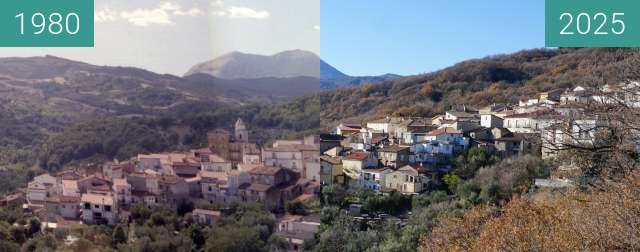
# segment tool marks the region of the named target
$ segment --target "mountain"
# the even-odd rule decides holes
[[[345,74],[324,61],[318,56],[312,52],[300,50],[291,50],[269,56],[236,52],[229,53],[207,62],[201,63],[193,67],[184,75],[185,77],[198,74],[206,74],[222,80],[242,80],[272,78],[283,79],[301,77],[308,77],[315,78],[321,88],[332,88],[348,86],[355,86],[367,83],[376,83],[399,78],[401,76],[389,74],[380,76],[372,76],[354,77]]]
[[[194,75],[198,73],[207,74],[222,79],[245,79],[274,78],[309,77],[319,78],[320,60],[318,56],[311,52],[300,50],[292,50],[283,52],[270,56],[234,52],[224,55],[213,60],[198,64],[190,69],[184,76]]]
[[[326,80],[341,80],[350,78],[351,77],[343,73],[334,67],[322,60],[320,64],[320,73],[321,79]]]
[[[320,73],[321,79],[320,81],[322,89],[329,89],[341,87],[348,87],[357,86],[368,83],[371,84],[394,80],[402,77],[403,76],[392,74],[388,74],[377,76],[350,76],[343,73],[334,67],[322,60],[320,67]]]
[[[606,83],[616,83],[624,79],[625,70],[638,68],[628,61],[634,57],[639,57],[637,52],[632,49],[616,48],[561,48],[559,49],[541,49],[527,50],[505,55],[499,55],[465,61],[439,71],[422,75],[407,77],[372,85],[331,90],[326,90],[321,93],[321,121],[325,129],[343,119],[365,119],[390,115],[423,116],[427,117],[440,114],[452,106],[464,104],[479,107],[497,103],[516,103],[521,99],[533,96],[540,92],[561,88],[569,88],[579,85],[594,85]]]

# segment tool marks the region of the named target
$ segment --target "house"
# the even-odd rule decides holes
[[[111,181],[101,178],[96,175],[90,175],[92,176],[84,177],[77,181],[77,186],[80,193],[85,193],[90,190],[96,190],[111,191]]]
[[[307,171],[306,162],[308,160],[314,160],[319,158],[320,152],[319,146],[312,143],[308,143],[306,144],[302,141],[286,142],[288,141],[276,141],[271,148],[264,148],[262,152],[262,159],[265,165],[290,169],[295,171],[306,177],[306,169]]]
[[[333,148],[342,146],[341,145],[341,141],[345,139],[342,135],[338,134],[320,134],[320,152],[323,153]],[[358,134],[360,129],[356,130],[358,131],[351,133],[353,134]]]
[[[307,179],[313,181],[319,181],[321,172],[320,162],[319,158],[315,159],[308,160],[305,161],[305,174],[301,175],[303,179]]]
[[[387,167],[382,168],[364,169],[362,172],[361,184],[362,188],[373,190],[381,190],[385,183],[385,176],[393,171],[393,170]]]
[[[60,196],[59,199],[59,213],[63,218],[70,219],[77,219],[80,217],[81,203],[81,197],[77,196]]]
[[[78,182],[77,180],[63,180],[61,181],[62,195],[65,196],[74,197],[78,197],[80,196],[80,192]]]
[[[533,119],[534,115],[533,113],[520,113],[522,114],[517,114],[506,116],[504,119],[504,127],[515,133],[533,133],[535,124]]]
[[[118,205],[125,206],[131,204],[132,198],[132,188],[130,184],[128,183],[126,179],[118,178],[117,178],[113,180],[113,187],[112,187],[114,194],[115,199],[118,204]]]
[[[221,217],[221,212],[217,211],[202,209],[194,209],[191,214],[192,214],[192,218],[194,223],[196,223],[200,225],[207,226],[215,225]]]
[[[199,152],[198,153],[194,152],[194,155],[197,155],[201,160],[200,166],[200,170],[205,171],[227,171],[232,169],[232,163],[224,159],[220,156],[211,152],[205,152],[203,151],[210,150],[207,148],[202,149],[203,152]]]
[[[556,90],[552,90],[545,92],[541,92],[539,95],[539,100],[543,102],[553,102],[555,103],[560,102],[563,91],[562,89],[554,89]]]
[[[110,193],[98,192],[89,192],[82,195],[81,199],[82,213],[82,219],[84,223],[91,224],[102,224],[115,225],[117,222],[117,205],[116,205],[113,197]]]
[[[40,207],[44,206],[45,202],[46,199],[49,194],[48,189],[51,187],[41,182],[36,181],[32,181],[28,183],[26,193],[26,197],[27,203],[31,206],[40,206]]]
[[[586,103],[590,101],[591,99],[592,92],[581,86],[578,86],[571,90],[566,90],[560,97],[560,101],[562,104],[575,103]]]
[[[360,178],[362,170],[366,168],[373,168],[378,166],[378,160],[373,153],[369,152],[353,152],[348,155],[342,159],[342,166],[345,177],[354,181],[358,181]]]
[[[320,157],[320,165],[321,169],[320,176],[320,181],[321,185],[344,184],[344,176],[342,166],[342,162],[341,158],[324,155]]]
[[[409,162],[410,148],[407,146],[393,145],[382,148],[378,150],[379,158],[382,165],[389,167],[396,168],[400,167],[404,165]]]
[[[433,164],[442,163],[452,157],[455,153],[454,149],[454,145],[449,142],[445,141],[429,141],[427,142],[419,143],[412,146],[412,154],[410,158],[410,163],[426,163]]]
[[[297,173],[285,168],[272,167],[268,166],[253,169],[250,173],[252,180],[250,186],[243,193],[247,200],[261,202],[265,204],[268,209],[276,209],[284,206],[284,202],[298,196],[303,192],[297,183],[299,178]]]
[[[406,165],[397,170],[387,174],[385,177],[385,189],[390,190],[394,190],[406,194],[414,194],[422,192],[428,187],[428,183],[432,180],[430,179],[428,170],[426,168],[419,166]]]
[[[495,115],[499,113],[504,111],[511,110],[512,108],[511,104],[495,103],[494,104],[484,107],[479,110],[479,112],[481,115],[486,114],[493,114]]]
[[[176,207],[180,202],[184,201],[189,198],[190,191],[189,190],[189,186],[186,182],[184,178],[172,175],[158,175],[158,186],[160,198],[161,202],[166,204],[169,206]]]
[[[428,133],[426,137],[426,141],[432,141],[447,142],[453,146],[453,151],[456,152],[464,150],[468,148],[469,144],[469,139],[464,136],[463,132],[454,128],[440,128],[435,130]]]
[[[228,180],[228,176],[226,172],[214,172],[202,171],[199,175],[201,179],[200,183],[201,187],[201,193],[203,200],[211,204],[218,203],[226,204],[228,200],[225,193],[223,189],[226,184]]]
[[[379,119],[371,121],[366,123],[366,128],[370,130],[380,132],[385,134],[391,132],[389,131],[391,119],[388,117],[385,118]]]
[[[480,126],[487,128],[502,127],[503,127],[503,119],[493,114],[482,114],[481,117]]]
[[[282,219],[278,220],[275,235],[279,236],[285,239],[289,245],[289,250],[296,251],[302,249],[305,241],[314,238],[314,236],[318,230],[321,224],[320,217],[319,215],[300,216],[285,215]]]
[[[466,119],[472,119],[477,118],[477,114],[469,113],[470,112],[452,111],[447,111],[444,116],[444,120],[449,120],[456,121]]]
[[[511,156],[525,154],[534,152],[534,146],[531,139],[538,139],[540,135],[531,133],[532,134],[520,133],[508,133],[495,139],[495,143],[494,145],[498,154],[504,158]]]
[[[341,122],[334,130],[334,134],[342,136],[346,136],[359,133],[362,128],[363,127],[359,124],[361,123],[351,122]]]

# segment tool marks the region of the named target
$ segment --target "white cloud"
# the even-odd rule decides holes
[[[262,19],[268,18],[272,15],[268,11],[264,10],[259,11],[248,7],[243,7],[233,6],[225,9],[225,4],[223,0],[216,0],[210,3],[213,9],[212,14],[216,16],[222,17],[237,18]]]
[[[266,11],[257,11],[253,9],[246,7],[235,7],[235,6],[228,9],[229,17],[234,18],[247,18],[258,19],[262,19],[270,17],[270,13]]]
[[[115,21],[117,18],[118,14],[110,9],[109,8],[105,8],[105,9],[95,12],[94,19],[94,21],[99,23]]]
[[[319,25],[315,25],[314,27],[313,25],[313,29],[319,31],[320,31],[320,26]]]
[[[162,25],[170,25],[174,24],[171,19],[171,15],[166,10],[160,9],[137,9],[130,12],[122,12],[121,17],[127,21],[135,25],[144,27],[155,24]]]
[[[95,15],[96,22],[108,22],[120,20],[124,20],[134,25],[144,27],[152,25],[174,25],[173,17],[178,16],[183,16],[196,17],[202,15],[202,11],[197,8],[192,8],[184,11],[179,4],[171,2],[161,2],[156,8],[150,9],[140,8],[130,11],[122,11],[118,13],[107,8],[96,12]]]

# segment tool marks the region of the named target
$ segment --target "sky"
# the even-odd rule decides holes
[[[327,62],[347,74],[358,76],[392,73],[407,75],[429,72],[444,68],[464,60],[519,51],[523,49],[539,48],[544,47],[544,0],[394,0],[321,0],[321,56]]]
[[[194,65],[233,51],[270,55],[286,50],[297,49],[308,50],[320,54],[320,0],[134,0],[95,0],[95,48],[0,48],[0,57],[18,57],[52,55],[99,65],[140,67],[154,72],[181,75]]]

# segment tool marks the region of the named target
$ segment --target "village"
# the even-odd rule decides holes
[[[584,111],[589,104],[599,104],[623,101],[633,106],[640,104],[634,97],[620,95],[620,90],[635,87],[636,83],[614,87],[606,86],[594,91],[580,86],[567,90],[557,90],[541,93],[537,97],[521,101],[517,104],[496,104],[478,109],[462,105],[453,107],[444,114],[431,118],[409,117],[387,117],[364,122],[342,122],[329,134],[310,136],[297,140],[276,140],[269,146],[260,148],[250,141],[249,131],[242,119],[238,119],[232,130],[218,129],[207,133],[208,147],[182,152],[140,154],[128,160],[108,162],[93,169],[71,169],[53,174],[46,173],[35,177],[25,187],[3,198],[2,205],[18,205],[37,216],[47,228],[56,229],[74,224],[109,225],[127,224],[131,221],[130,207],[135,204],[142,204],[150,208],[160,206],[175,210],[186,204],[196,205],[191,212],[193,222],[205,226],[215,224],[222,216],[220,209],[237,203],[257,202],[277,216],[277,234],[286,239],[294,250],[314,236],[321,224],[319,214],[299,215],[287,213],[284,208],[288,201],[320,200],[322,188],[338,186],[347,190],[368,190],[383,194],[393,192],[409,195],[425,193],[442,185],[442,176],[451,171],[451,161],[459,154],[472,148],[480,149],[501,159],[529,154],[548,159],[557,157],[562,149],[554,147],[568,143],[594,144],[599,140],[594,129],[608,123],[597,116],[587,115]],[[563,174],[535,181],[536,186],[572,186],[571,178]],[[346,211],[361,219],[359,204],[351,204]],[[380,212],[378,216],[400,219]]]
[[[400,117],[389,117],[363,122],[343,122],[333,129],[332,134],[321,135],[321,185],[342,185],[352,188],[364,188],[384,193],[394,191],[406,194],[420,194],[440,185],[442,176],[450,171],[452,159],[466,150],[476,148],[501,159],[528,154],[535,155],[547,160],[557,158],[566,146],[594,146],[600,142],[598,131],[608,123],[599,115],[591,114],[587,111],[588,107],[610,104],[624,104],[630,107],[639,107],[640,103],[636,91],[638,83],[608,85],[595,89],[578,86],[572,89],[559,89],[541,93],[530,99],[522,100],[517,104],[494,104],[480,108],[461,105],[453,107],[444,114],[432,118]],[[537,179],[534,183],[538,186],[572,187],[571,172],[577,169],[570,159],[562,161],[559,174],[554,174],[548,179]]]
[[[150,208],[160,206],[175,210],[184,204],[210,207],[193,209],[191,215],[194,223],[206,226],[215,224],[221,217],[221,212],[213,209],[244,202],[258,202],[264,204],[265,208],[281,214],[285,203],[289,201],[318,198],[320,187],[319,137],[310,136],[300,140],[278,140],[268,147],[260,149],[254,143],[250,143],[249,130],[240,118],[232,131],[217,129],[207,133],[208,147],[190,150],[186,153],[163,153],[141,154],[127,161],[106,163],[95,169],[70,169],[51,175],[47,173],[34,177],[25,188],[4,197],[2,205],[19,205],[39,218],[45,228],[64,228],[74,224],[105,225],[115,226],[120,223],[129,223],[131,219],[129,208],[135,204],[142,204]],[[279,214],[278,232],[294,246],[313,236],[320,224],[317,216],[294,216]]]

